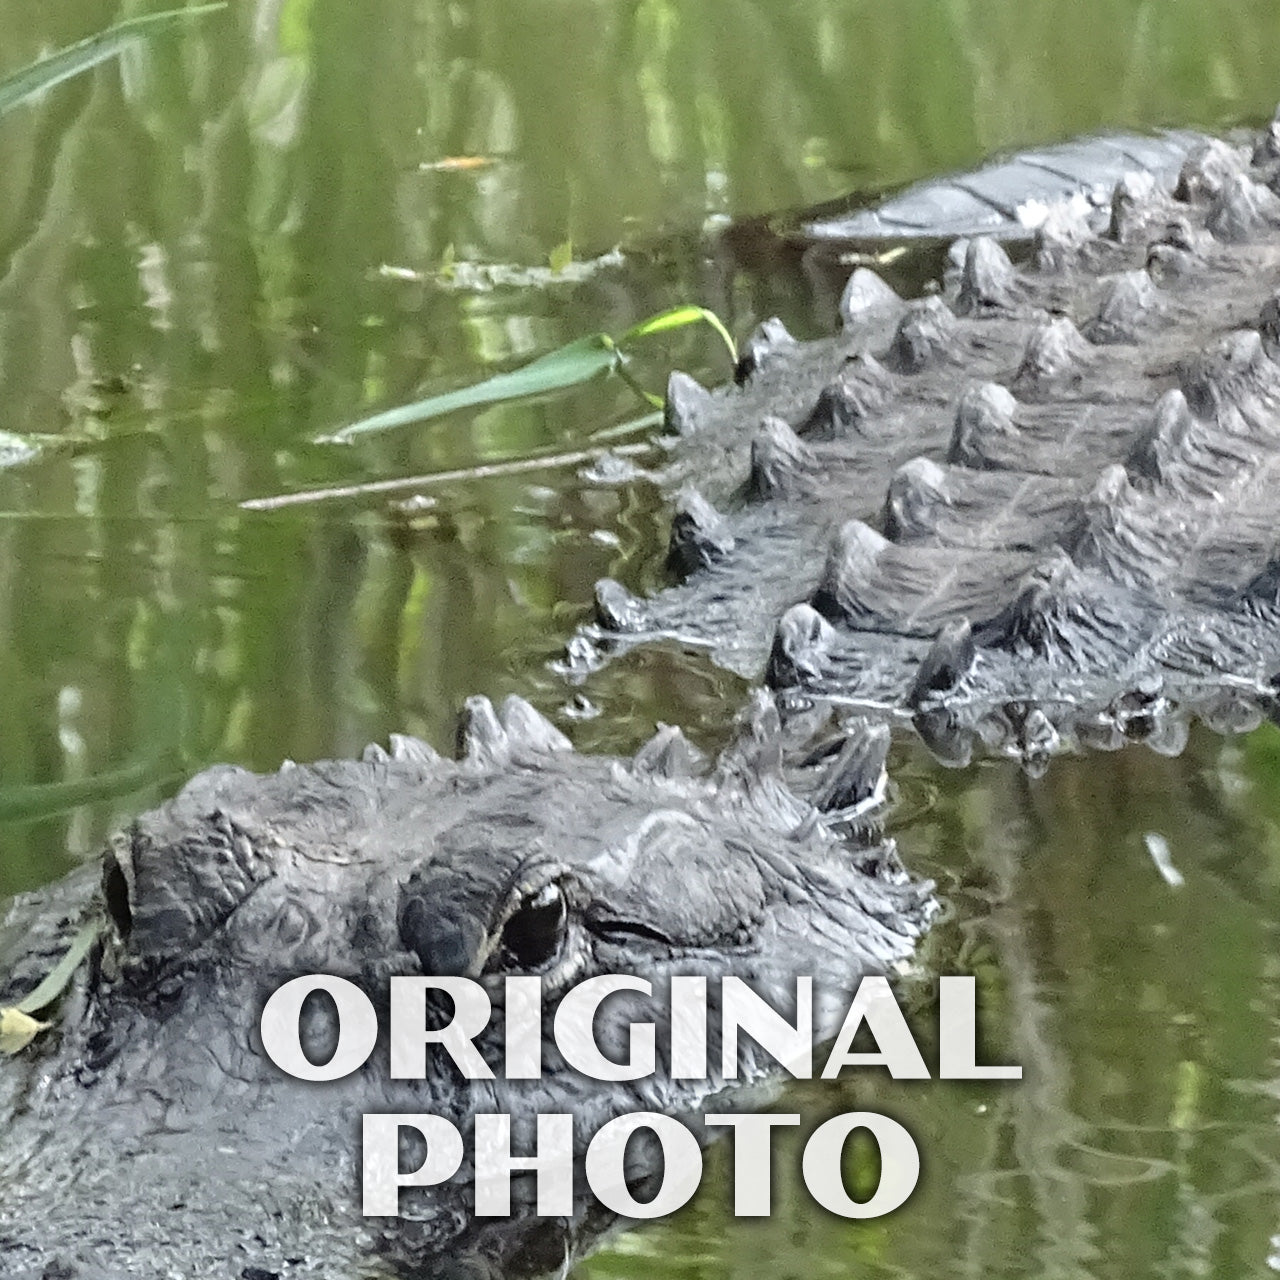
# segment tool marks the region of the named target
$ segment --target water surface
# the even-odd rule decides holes
[[[549,664],[605,573],[639,588],[660,573],[662,509],[644,484],[608,491],[582,484],[574,466],[405,489],[434,501],[405,510],[372,496],[250,514],[240,500],[640,441],[637,399],[620,383],[464,414],[344,450],[309,441],[371,411],[471,382],[589,331],[615,331],[678,301],[710,304],[739,336],[774,312],[801,335],[831,326],[838,282],[749,228],[771,215],[963,166],[993,151],[1107,129],[1259,123],[1280,96],[1280,14],[1272,0],[1078,0],[1077,4],[938,0],[451,0],[258,0],[166,35],[0,121],[0,429],[40,439],[41,459],[0,473],[0,892],[43,883],[93,853],[105,833],[215,759],[272,769],[282,759],[346,754],[403,729],[447,747],[463,696],[520,691],[557,718],[581,747],[630,750],[664,719],[710,746],[724,738],[743,683],[679,652],[632,656],[580,690],[598,715],[582,719]],[[676,1220],[620,1237],[577,1276],[1244,1277],[1280,1270],[1277,1024],[1280,734],[1269,728],[1242,742],[1198,736],[1176,761],[1141,750],[1058,763],[1037,783],[1000,764],[942,773],[906,742],[894,754],[900,795],[893,822],[908,865],[938,879],[948,913],[921,956],[924,971],[977,972],[988,1004],[991,1047],[1027,1067],[1022,1086],[895,1085],[864,1075],[845,1088],[807,1086],[790,1099],[811,1117],[860,1106],[895,1113],[916,1134],[927,1161],[920,1191],[891,1218],[857,1227],[812,1209],[781,1144],[778,1211],[767,1223],[734,1223],[722,1175]],[[89,0],[40,7],[0,0],[0,73],[113,22],[123,11]],[[636,372],[656,389],[674,364],[714,382],[727,372],[713,336],[689,332],[655,347]],[[1165,837],[1184,885],[1168,886],[1145,851],[1149,832]]]

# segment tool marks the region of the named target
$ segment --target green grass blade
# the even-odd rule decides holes
[[[595,334],[569,343],[520,368],[455,391],[431,397],[368,417],[343,428],[331,435],[320,438],[320,442],[347,443],[363,435],[398,428],[435,417],[460,408],[478,406],[540,394],[580,384],[605,371],[615,367],[619,359],[617,349],[607,335]]]
[[[633,377],[626,367],[625,361],[620,360],[615,367],[615,371],[637,396],[651,409],[662,409],[665,403],[663,397],[650,392]]]
[[[61,995],[75,972],[102,931],[103,921],[97,917],[84,924],[73,939],[67,952],[42,981],[26,996],[10,1007],[0,1007],[0,1055],[13,1056],[20,1052],[39,1034],[48,1029],[51,1024],[37,1020],[33,1015],[50,1004]]]
[[[738,356],[735,342],[718,316],[710,309],[694,305],[681,305],[658,314],[636,324],[624,332],[617,341],[620,346],[632,340],[702,322],[711,326],[724,342],[732,360],[736,365]]]
[[[50,88],[115,56],[130,43],[172,23],[200,16],[226,7],[226,3],[213,3],[137,16],[125,20],[97,34],[46,57],[0,80],[0,115],[31,100]]]
[[[738,357],[733,339],[714,311],[695,305],[680,305],[635,324],[616,340],[601,332],[569,343],[520,368],[455,391],[431,397],[370,416],[317,439],[317,443],[347,443],[364,435],[408,426],[461,408],[474,407],[540,394],[577,385],[605,371],[618,372],[647,404],[660,407],[662,400],[643,389],[624,369],[621,347],[630,341],[700,322],[709,324],[722,338],[735,365]]]
[[[38,783],[0,789],[0,822],[15,823],[42,820],[85,804],[110,800],[181,777],[188,771],[176,750],[170,750],[122,767],[86,778],[50,783]]]
[[[103,922],[97,918],[84,924],[74,938],[67,952],[58,963],[34,989],[12,1007],[19,1012],[31,1015],[51,1004],[63,991],[75,971],[102,930]]]

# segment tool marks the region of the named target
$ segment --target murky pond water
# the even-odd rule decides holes
[[[1280,98],[1280,13],[1273,0],[1080,0],[1079,4],[934,0],[452,0],[234,0],[228,11],[164,36],[0,119],[0,429],[38,441],[40,458],[0,474],[0,892],[35,886],[91,855],[106,832],[215,759],[258,767],[349,752],[403,729],[447,746],[462,697],[520,691],[558,719],[581,747],[630,750],[664,719],[709,745],[723,738],[745,686],[691,655],[648,653],[617,664],[580,691],[601,714],[571,716],[573,693],[548,666],[605,573],[642,586],[659,572],[661,514],[651,490],[590,488],[556,458],[602,442],[643,442],[642,405],[619,383],[463,414],[347,449],[309,441],[375,409],[464,384],[585,333],[622,329],[675,302],[707,303],[740,335],[773,312],[803,335],[833,323],[836,283],[747,220],[971,163],[989,151],[1102,129],[1259,122]],[[574,1273],[584,1276],[1249,1277],[1280,1270],[1280,736],[1270,727],[1241,742],[1198,736],[1177,760],[1139,750],[1060,762],[1036,783],[1002,764],[941,773],[907,742],[896,748],[894,829],[909,867],[938,880],[948,911],[921,956],[926,971],[977,972],[989,999],[991,1042],[1028,1071],[1021,1086],[892,1085],[866,1076],[847,1090],[811,1085],[792,1099],[811,1115],[863,1106],[896,1114],[918,1138],[926,1162],[920,1190],[902,1211],[860,1227],[821,1214],[798,1189],[793,1152],[781,1143],[778,1211],[764,1223],[735,1222],[723,1176],[674,1220],[622,1236]],[[118,19],[115,7],[83,0],[42,7],[0,0],[0,74]],[[540,455],[545,469],[422,481],[398,491],[249,513],[243,499],[476,468]],[[674,364],[713,382],[727,373],[713,335],[687,332],[655,346],[636,373],[656,389]],[[1168,885],[1146,851],[1148,834],[1164,836],[1184,883]]]

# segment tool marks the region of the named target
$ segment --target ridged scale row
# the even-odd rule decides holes
[[[1162,750],[1180,750],[1191,711],[1220,728],[1246,728],[1272,707],[1280,649],[1280,164],[1280,116],[1251,149],[1213,141],[1191,154],[1171,192],[1138,173],[1115,186],[1109,225],[1101,235],[1059,210],[1039,230],[1031,263],[1017,268],[993,238],[956,242],[942,290],[906,303],[869,270],[855,271],[841,299],[842,334],[802,344],[771,319],[745,345],[735,385],[710,393],[680,373],[670,379],[666,422],[677,438],[661,481],[676,495],[668,562],[677,584],[642,602],[608,579],[597,587],[597,624],[577,636],[570,657],[588,665],[611,648],[665,635],[709,647],[721,663],[765,680],[794,707],[820,700],[880,719],[910,718],[943,760],[967,761],[976,736],[1035,767],[1074,740],[1108,748],[1138,736]]]

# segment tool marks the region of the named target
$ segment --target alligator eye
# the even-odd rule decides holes
[[[552,880],[523,900],[504,924],[500,949],[505,965],[525,970],[540,970],[557,956],[565,939],[567,919],[567,905],[560,885]]]

